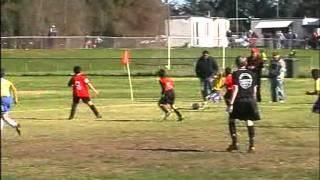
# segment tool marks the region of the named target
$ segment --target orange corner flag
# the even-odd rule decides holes
[[[129,62],[130,57],[129,56],[129,51],[126,49],[123,53],[122,57],[121,62],[123,65],[127,65]]]

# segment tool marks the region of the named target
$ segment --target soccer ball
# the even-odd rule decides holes
[[[198,110],[200,108],[200,104],[198,103],[193,103],[192,106],[193,111],[194,110]]]

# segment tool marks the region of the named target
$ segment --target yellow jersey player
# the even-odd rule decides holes
[[[9,117],[9,113],[12,107],[12,100],[15,104],[19,102],[18,101],[17,91],[15,87],[12,82],[4,78],[5,74],[4,69],[1,68],[1,132],[3,132],[4,125],[7,124],[12,127],[15,128],[19,136],[20,134],[21,136],[20,125],[19,123],[18,123],[13,119]]]

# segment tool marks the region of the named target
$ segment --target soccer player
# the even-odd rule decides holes
[[[2,133],[5,123],[14,128],[15,128],[19,136],[21,135],[20,126],[20,124],[18,123],[13,119],[9,117],[9,113],[12,107],[12,99],[15,104],[19,103],[18,102],[18,99],[17,90],[13,83],[10,81],[4,78],[5,74],[5,70],[1,68],[1,131]]]
[[[89,91],[89,87],[91,89],[98,95],[99,93],[89,81],[89,80],[86,75],[82,72],[81,71],[81,67],[79,66],[75,66],[73,70],[74,74],[70,80],[69,79],[68,86],[73,88],[73,101],[69,118],[68,117],[69,120],[73,119],[76,111],[77,106],[79,103],[80,99],[86,104],[88,105],[93,112],[97,118],[102,118],[94,104],[91,100]]]
[[[236,59],[236,64],[238,68],[232,75],[233,79],[233,90],[229,111],[230,109],[229,120],[229,130],[232,140],[232,144],[226,150],[230,152],[234,150],[239,150],[237,138],[235,119],[244,120],[247,126],[249,138],[249,145],[248,152],[254,152],[255,149],[254,144],[255,131],[254,126],[254,121],[260,120],[260,116],[258,110],[256,96],[257,83],[256,81],[255,74],[250,70],[246,69],[247,63],[247,58],[238,56]]]
[[[230,107],[230,103],[233,91],[233,84],[232,71],[230,67],[227,67],[225,70],[225,86],[226,90],[224,95],[224,99],[227,107],[226,111],[229,112]]]
[[[312,78],[314,79],[315,83],[314,91],[307,91],[306,94],[309,95],[317,95],[317,99],[314,104],[312,110],[312,112],[317,113],[319,113],[320,115],[320,69],[312,69],[311,72]]]
[[[159,104],[160,109],[165,113],[163,120],[165,120],[169,117],[171,113],[171,109],[173,110],[178,117],[178,121],[182,121],[183,119],[182,115],[181,114],[178,110],[178,109],[174,104],[175,100],[174,83],[172,79],[168,77],[167,76],[166,72],[164,69],[160,69],[157,73],[160,78],[159,77],[159,82],[161,86],[161,97],[158,104]]]

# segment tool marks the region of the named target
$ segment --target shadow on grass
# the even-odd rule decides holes
[[[209,152],[220,153],[224,153],[228,151],[220,150],[202,150],[196,149],[180,148],[141,148],[139,149],[127,149],[130,150],[139,150],[144,151],[161,152],[187,152],[202,153]]]
[[[51,121],[64,120],[71,121],[67,119],[69,118],[42,118],[28,117],[24,117],[20,118],[15,118],[19,120],[21,119],[24,120],[32,120],[47,121]]]

